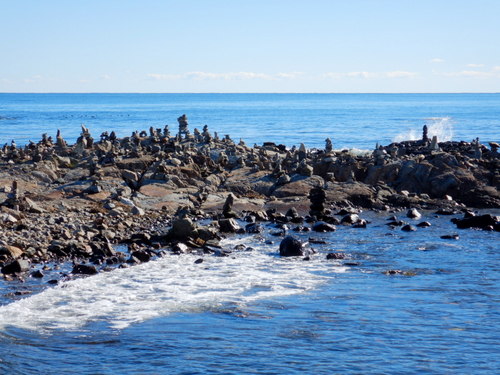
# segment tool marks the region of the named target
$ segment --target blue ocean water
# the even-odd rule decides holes
[[[311,235],[326,242],[312,245],[319,253],[308,261],[278,258],[279,239],[268,235],[227,238],[223,245],[228,250],[241,243],[253,247],[253,251],[236,251],[229,257],[204,257],[204,263],[195,265],[196,255],[169,256],[140,265],[48,287],[48,275],[42,279],[27,278],[25,282],[0,282],[0,374],[280,374],[382,373],[387,374],[498,374],[500,351],[500,261],[497,232],[456,229],[449,216],[439,217],[428,211],[421,220],[429,220],[433,226],[408,233],[385,226],[386,216],[367,212],[360,215],[372,222],[365,230],[340,226],[335,233],[300,234],[305,241]],[[76,139],[83,122],[97,138],[101,131],[117,130],[118,135],[128,135],[133,131],[170,124],[174,131],[177,117],[186,112],[192,128],[208,124],[211,131],[243,139],[249,144],[270,141],[291,145],[303,142],[310,147],[322,147],[327,136],[333,139],[335,147],[373,148],[375,142],[388,143],[399,137],[419,137],[423,124],[429,123],[442,138],[500,140],[500,94],[491,94],[169,94],[0,94],[0,142],[36,140],[45,132],[54,136],[58,128],[69,141]],[[346,261],[326,260],[325,255],[331,251],[348,253]],[[441,235],[459,233],[459,241],[440,239]],[[387,270],[403,270],[407,275],[386,275]]]
[[[0,373],[13,374],[236,374],[328,374],[336,373],[375,374],[497,374],[499,366],[500,308],[500,258],[498,252],[498,233],[472,230],[459,230],[460,240],[443,240],[440,236],[458,231],[448,218],[427,213],[422,219],[432,222],[431,227],[408,233],[385,226],[385,218],[371,213],[362,213],[372,223],[366,230],[340,226],[335,233],[313,234],[315,238],[325,240],[326,244],[312,246],[319,252],[308,261],[300,259],[280,259],[277,255],[278,242],[269,246],[255,235],[227,240],[223,246],[229,250],[239,243],[251,244],[253,251],[234,252],[230,257],[205,257],[203,264],[195,264],[196,255],[169,256],[153,262],[65,283],[14,301],[4,296],[0,308]],[[29,289],[29,283],[46,284],[46,280],[29,280],[25,283],[3,285],[1,292]],[[325,260],[325,253],[344,251],[349,257],[344,261]],[[391,268],[408,272],[407,276],[385,274]],[[309,234],[301,234],[306,241]]]
[[[191,129],[200,129],[206,124],[220,135],[230,134],[235,140],[242,139],[250,145],[267,141],[291,145],[303,142],[309,147],[323,147],[326,137],[332,138],[335,148],[353,148],[372,149],[376,142],[387,144],[396,139],[419,138],[424,124],[433,125],[440,140],[471,140],[478,136],[482,142],[498,141],[500,130],[500,94],[0,94],[0,145],[15,139],[18,144],[24,144],[29,140],[38,141],[43,133],[55,136],[57,129],[61,130],[64,137],[72,143],[78,137],[81,124],[85,124],[97,139],[102,132],[114,130],[119,136],[127,136],[136,130],[145,130],[152,126],[156,128],[169,124],[171,131],[175,132],[178,125],[176,119],[182,114],[187,114]]]

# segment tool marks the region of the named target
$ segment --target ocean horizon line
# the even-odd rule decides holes
[[[17,94],[27,94],[31,95],[35,94],[46,95],[53,95],[66,94],[70,95],[93,94],[103,94],[107,95],[112,94],[155,95],[175,94],[176,95],[192,95],[194,94],[199,95],[203,94],[214,95],[226,95],[230,94],[239,95],[246,95],[250,94],[255,95],[302,95],[306,94],[319,95],[418,95],[441,94],[451,95],[458,94],[456,95],[467,94],[488,94],[486,95],[495,94],[500,94],[500,91],[496,92],[479,92],[465,91],[463,92],[0,92],[0,95]]]

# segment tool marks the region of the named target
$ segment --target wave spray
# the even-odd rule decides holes
[[[426,118],[425,123],[428,128],[428,137],[431,138],[434,136],[437,136],[439,142],[451,141],[453,137],[453,122],[450,117],[433,117],[431,118]],[[406,131],[395,136],[392,141],[395,142],[399,142],[411,140],[418,140],[422,138],[422,129],[410,129]]]

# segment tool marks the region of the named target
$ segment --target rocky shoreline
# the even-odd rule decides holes
[[[371,153],[355,154],[348,150],[335,150],[329,138],[324,149],[308,149],[304,146],[289,148],[269,142],[251,147],[242,141],[234,142],[228,135],[222,138],[209,132],[208,127],[190,132],[187,117],[178,118],[179,128],[177,135],[171,135],[168,127],[135,133],[119,140],[113,132],[101,134],[99,141],[94,140],[85,125],[75,145],[68,145],[59,131],[55,140],[44,134],[41,140],[21,147],[13,142],[0,150],[0,267],[6,280],[43,276],[43,270],[33,271],[33,265],[73,261],[72,274],[93,274],[103,270],[145,262],[167,251],[176,253],[193,252],[224,256],[217,243],[225,233],[258,233],[264,229],[258,222],[272,222],[280,225],[276,235],[284,237],[280,247],[280,255],[309,256],[302,244],[292,237],[285,237],[293,223],[296,231],[333,231],[338,224],[363,227],[368,224],[357,214],[363,209],[392,212],[404,210],[409,217],[419,215],[418,210],[437,210],[441,214],[464,213],[464,219],[456,219],[457,228],[475,228],[500,231],[499,218],[491,215],[475,216],[473,208],[500,208],[500,146],[492,141],[487,148],[476,139],[472,142],[441,142],[428,138],[426,126],[421,140],[378,146]],[[417,229],[395,217],[391,225],[407,230]],[[127,245],[128,252],[116,251],[117,244]]]

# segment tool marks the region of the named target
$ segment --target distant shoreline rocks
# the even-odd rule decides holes
[[[148,261],[168,250],[177,253],[191,252],[227,256],[217,243],[227,233],[260,233],[265,229],[258,223],[269,221],[280,225],[275,232],[276,236],[286,236],[290,224],[298,231],[334,232],[337,224],[365,228],[369,224],[358,215],[360,207],[377,211],[405,210],[410,221],[421,218],[420,210],[439,210],[444,213],[469,212],[468,208],[500,208],[500,164],[499,145],[491,141],[488,148],[477,139],[472,142],[438,142],[437,138],[429,139],[424,128],[422,139],[377,146],[370,155],[355,155],[346,150],[335,151],[331,139],[325,140],[325,149],[307,149],[305,145],[290,148],[270,142],[249,147],[243,140],[236,142],[229,136],[210,132],[207,126],[190,131],[187,115],[178,117],[179,128],[173,135],[168,126],[133,132],[130,137],[118,138],[113,131],[102,133],[97,141],[84,125],[75,144],[69,145],[59,131],[54,139],[45,133],[40,141],[17,147],[15,140],[0,149],[0,267],[4,275],[26,274],[34,265],[54,261],[71,261],[75,264],[70,274],[93,274],[95,270],[127,266]],[[469,216],[455,221],[458,228],[477,228],[499,231],[498,217]],[[415,225],[394,220],[404,230],[411,232],[429,225]],[[286,247],[307,256],[291,239]],[[117,251],[117,244],[127,247],[127,251]],[[342,213],[340,218],[335,217],[333,212]]]

